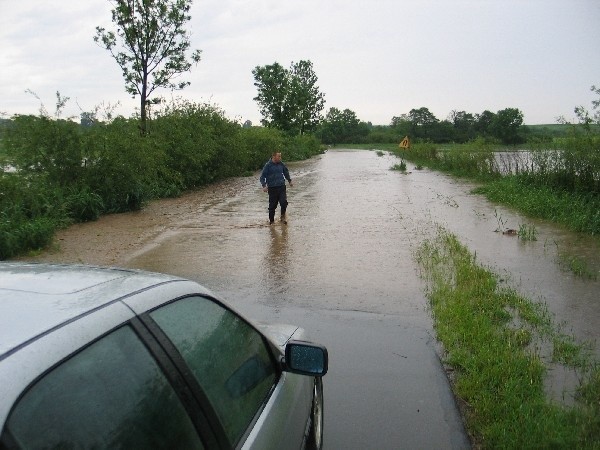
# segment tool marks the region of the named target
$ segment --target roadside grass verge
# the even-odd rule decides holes
[[[424,242],[414,255],[422,270],[422,276],[427,282],[427,291],[437,337],[444,349],[444,363],[448,366],[453,389],[462,407],[466,425],[476,448],[600,448],[600,366],[591,354],[589,345],[577,343],[574,338],[562,333],[543,304],[533,302],[519,295],[513,290],[499,285],[496,275],[477,264],[475,257],[452,235],[440,229],[436,238]],[[549,364],[563,366],[576,372],[581,384],[576,388],[575,403],[570,407],[551,399],[544,389]]]
[[[496,180],[490,181],[472,191],[473,193],[485,195],[489,200],[514,207],[531,217],[544,219],[564,225],[573,231],[582,232],[594,235],[600,235],[600,196],[591,194],[575,193],[544,186],[536,186],[528,184],[523,178],[516,176],[507,176]]]

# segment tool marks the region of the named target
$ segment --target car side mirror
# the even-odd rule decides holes
[[[326,348],[320,345],[305,341],[290,340],[286,345],[285,350],[285,357],[284,370],[291,372],[300,374],[320,377],[325,375],[328,370],[328,353]]]

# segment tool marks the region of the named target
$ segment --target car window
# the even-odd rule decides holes
[[[174,391],[148,351],[131,328],[126,326],[111,333],[58,366],[37,382],[22,398],[10,414],[5,431],[19,448],[203,448],[195,429]]]
[[[219,416],[231,444],[235,445],[243,434],[259,409],[266,400],[277,376],[270,354],[260,334],[253,328],[235,314],[209,299],[201,297],[189,297],[165,306],[152,312],[151,317],[171,340],[185,360]]]

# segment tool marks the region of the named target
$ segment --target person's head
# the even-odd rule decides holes
[[[278,163],[281,162],[281,152],[277,151],[274,151],[272,155],[272,160],[274,163]]]

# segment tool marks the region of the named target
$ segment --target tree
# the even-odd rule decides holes
[[[292,62],[290,69],[286,69],[276,62],[271,65],[258,66],[252,71],[258,93],[254,100],[259,104],[260,112],[263,117],[261,123],[265,126],[279,129],[290,134],[302,134],[314,131],[321,119],[321,113],[324,107],[324,94],[320,92],[317,84],[317,77],[313,69],[312,62],[303,60],[297,63]]]
[[[411,123],[411,135],[415,138],[430,139],[434,126],[440,121],[425,107],[420,107],[422,108],[410,110],[408,116]]]
[[[507,108],[497,112],[491,125],[491,129],[495,137],[501,140],[502,143],[507,144],[517,144],[522,142],[523,140],[521,136],[519,136],[519,130],[523,123],[523,114],[518,108]]]
[[[600,125],[600,98],[596,98],[598,99],[592,100],[592,107],[595,112],[594,115],[594,119],[598,125],[599,123]],[[593,92],[599,96],[600,96],[600,87],[596,87],[595,85],[592,85],[590,89]]]
[[[302,60],[297,63],[291,63],[290,105],[292,110],[291,121],[292,130],[297,130],[301,135],[315,130],[321,119],[321,113],[324,107],[324,94],[321,93],[317,84],[318,79],[313,69],[312,62]]]
[[[189,12],[192,0],[113,0],[112,20],[117,31],[109,31],[101,27],[96,27],[95,41],[108,50],[121,69],[125,80],[125,90],[134,97],[140,95],[140,125],[142,133],[146,133],[147,111],[150,95],[158,88],[182,89],[189,85],[189,82],[178,80],[179,76],[191,69],[192,64],[200,61],[200,50],[193,51],[188,60],[187,53],[190,47],[189,35],[182,26],[191,19]]]
[[[393,142],[400,142],[405,136],[409,136],[411,138],[415,137],[411,134],[412,130],[412,124],[410,118],[408,114],[404,113],[399,116],[393,116],[390,125],[390,131],[394,133]]]
[[[454,132],[454,141],[461,143],[467,142],[475,137],[475,119],[473,115],[464,111],[458,111],[454,110],[449,114],[448,121],[452,123]]]
[[[351,143],[359,143],[369,134],[369,129],[367,124],[359,121],[354,111],[347,109],[342,111],[337,108],[330,108],[320,126],[318,132],[323,143],[328,144]]]
[[[486,136],[491,134],[491,130],[492,124],[495,118],[495,114],[489,110],[485,110],[480,114],[476,115],[475,120],[475,129],[480,136]]]
[[[410,118],[408,114],[402,114],[399,116],[394,116],[391,121],[390,126],[393,127],[398,127],[403,126],[407,123],[410,123]]]
[[[261,123],[265,126],[285,130],[289,128],[289,121],[287,114],[286,98],[288,94],[289,74],[287,70],[277,62],[262,67],[258,66],[252,72],[255,79],[254,85],[258,88],[258,95],[254,99],[259,105],[260,112],[263,117]]]

